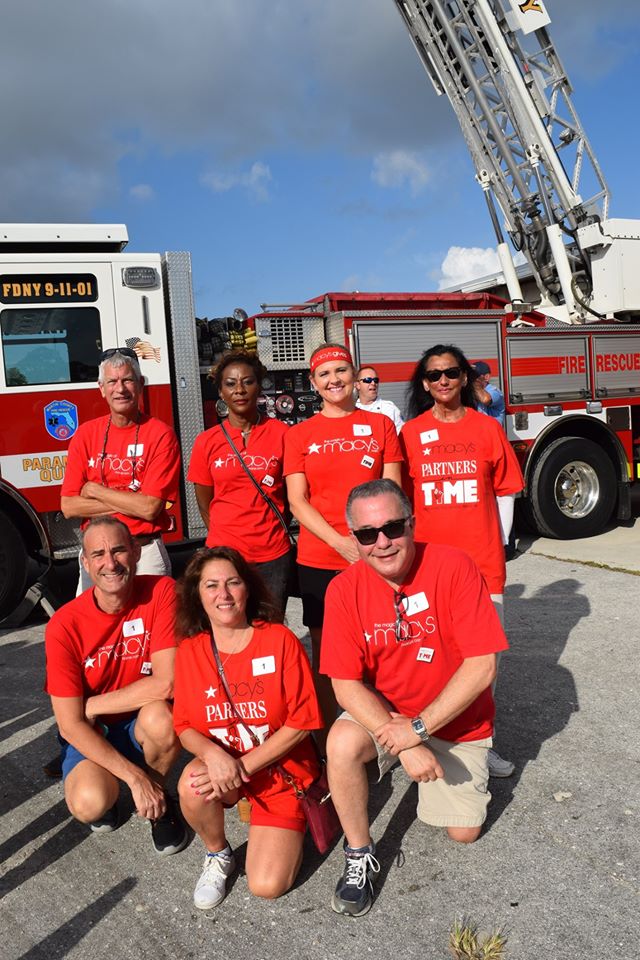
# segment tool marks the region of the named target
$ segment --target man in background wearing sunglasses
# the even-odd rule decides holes
[[[161,534],[171,529],[167,506],[177,501],[180,467],[180,451],[175,433],[167,424],[142,412],[140,403],[143,387],[143,379],[135,352],[124,346],[103,351],[100,359],[98,387],[110,411],[106,415],[81,424],[69,446],[65,476],[61,491],[61,509],[66,518],[81,518],[83,529],[91,517],[111,515],[125,523],[141,551],[137,567],[138,574],[171,574],[170,562]],[[80,561],[79,593],[92,585],[87,573]]]
[[[417,818],[431,825],[445,827],[451,840],[469,844],[478,838],[488,807],[488,750],[492,743],[494,708],[491,686],[496,670],[496,653],[507,648],[507,641],[483,579],[470,557],[455,547],[415,543],[410,501],[396,484],[383,478],[354,487],[347,502],[347,521],[361,560],[338,575],[327,588],[320,671],[331,676],[336,698],[345,711],[331,728],[327,743],[328,771],[333,800],[344,831],[346,864],[331,903],[336,912],[352,916],[365,914],[372,904],[372,880],[380,868],[369,829],[367,763],[377,758],[380,778],[399,760],[410,778],[418,783]]]
[[[396,405],[391,401],[378,398],[379,378],[376,369],[370,366],[363,366],[358,369],[356,376],[356,391],[358,395],[356,406],[361,409],[381,413],[389,417],[393,422],[398,434],[404,423],[400,411]]]

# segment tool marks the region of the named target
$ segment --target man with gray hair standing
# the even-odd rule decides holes
[[[331,581],[326,597],[320,670],[331,677],[336,698],[345,711],[330,729],[327,745],[328,771],[332,797],[345,834],[345,868],[334,893],[332,907],[336,912],[352,916],[364,915],[371,906],[373,876],[380,870],[369,828],[366,762],[377,760],[381,778],[398,760],[410,778],[418,783],[418,818],[429,825],[445,827],[451,840],[470,844],[479,836],[488,806],[488,750],[492,743],[494,708],[491,686],[496,670],[496,653],[507,648],[506,638],[480,572],[466,553],[453,547],[415,543],[410,501],[394,482],[382,478],[353,488],[347,502],[347,523],[361,559]]]
[[[103,351],[100,360],[98,386],[110,410],[106,415],[81,424],[70,443],[64,480],[61,491],[61,509],[66,518],[82,518],[82,527],[92,517],[112,515],[124,522],[141,551],[138,574],[171,574],[171,564],[161,536],[171,528],[166,507],[177,500],[180,468],[180,451],[175,433],[167,424],[144,413],[140,407],[143,379],[135,352],[124,346]],[[78,593],[92,585],[81,561]]]

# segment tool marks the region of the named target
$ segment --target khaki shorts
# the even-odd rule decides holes
[[[423,822],[433,826],[448,827],[478,827],[484,823],[491,795],[488,789],[488,750],[492,745],[492,738],[456,743],[431,736],[428,746],[443,767],[445,777],[432,782],[418,783],[418,795],[417,816]],[[399,761],[398,757],[391,754],[376,741],[371,732],[367,730],[376,747],[379,772],[378,782]],[[358,723],[346,710],[339,716],[338,720],[348,720]]]

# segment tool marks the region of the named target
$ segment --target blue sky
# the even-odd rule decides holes
[[[462,136],[446,99],[436,98],[391,0],[181,0],[180,5],[162,0],[56,0],[25,0],[4,12],[0,48],[2,131],[0,221],[126,222],[132,250],[188,250],[192,253],[197,313],[202,316],[223,316],[238,306],[255,313],[261,302],[293,302],[331,290],[433,290],[460,271],[482,272],[494,240]],[[640,4],[635,0],[548,0],[552,36],[575,87],[575,102],[612,190],[612,216],[640,218],[637,160],[639,146],[637,92],[640,88]]]

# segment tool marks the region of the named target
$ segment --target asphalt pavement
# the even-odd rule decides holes
[[[0,716],[0,876],[2,955],[5,960],[109,960],[222,957],[226,960],[363,958],[445,960],[449,930],[455,920],[468,916],[487,932],[502,926],[508,935],[506,960],[630,960],[640,954],[640,740],[638,591],[640,520],[613,535],[604,535],[595,546],[579,541],[578,546],[521,539],[521,554],[508,564],[506,620],[511,649],[502,661],[498,689],[497,748],[517,764],[512,778],[490,782],[493,795],[487,826],[474,846],[458,846],[415,819],[416,790],[399,770],[372,791],[373,833],[382,867],[371,912],[360,920],[336,916],[330,909],[331,893],[344,864],[339,844],[323,859],[307,844],[302,872],[294,890],[277,902],[263,902],[251,897],[240,869],[222,906],[204,915],[193,907],[192,894],[204,854],[197,838],[179,855],[162,860],[151,848],[148,824],[137,819],[123,790],[124,823],[114,834],[92,835],[68,816],[60,783],[46,778],[41,767],[56,752],[49,703],[43,692],[43,622],[0,633],[0,661],[3,691]],[[243,861],[247,828],[228,812],[228,838]],[[298,602],[290,602],[290,624],[302,635]]]

